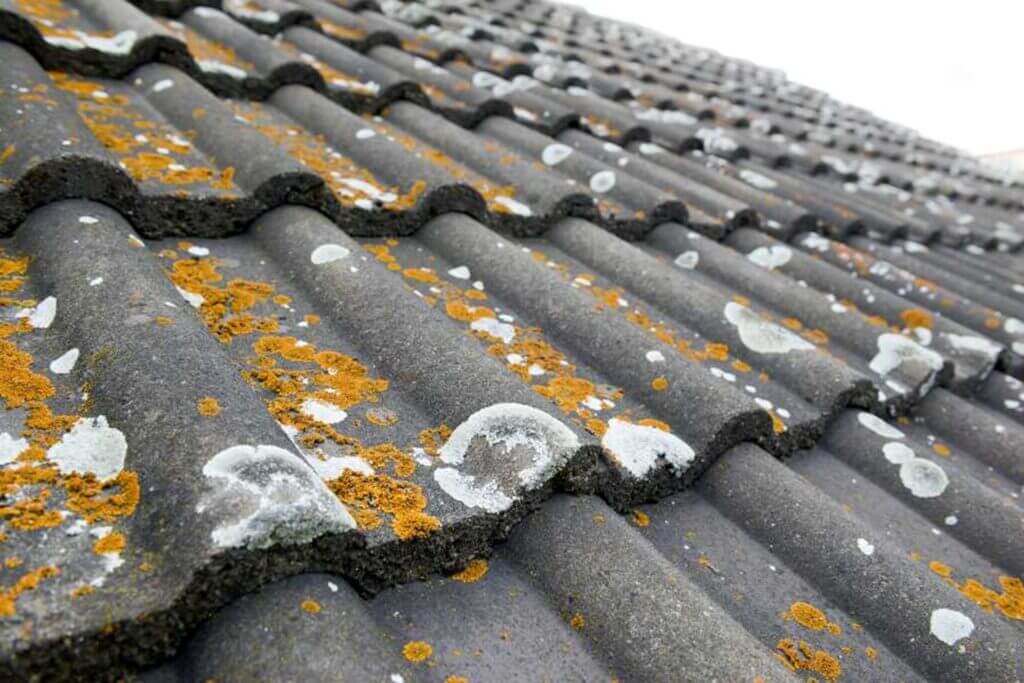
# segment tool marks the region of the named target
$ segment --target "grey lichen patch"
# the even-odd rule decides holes
[[[197,512],[214,516],[217,521],[212,534],[213,541],[220,547],[245,547],[254,549],[305,543],[323,534],[344,532],[355,527],[355,522],[345,508],[323,483],[314,471],[297,455],[273,445],[238,445],[222,450],[211,458],[203,468],[203,474],[211,479],[209,489],[197,507]]]
[[[725,319],[737,328],[741,340],[747,348],[758,353],[769,354],[779,354],[794,351],[811,351],[815,349],[814,345],[788,330],[774,323],[764,319],[747,307],[735,302],[730,302],[725,305],[724,313]]]
[[[501,403],[477,411],[456,428],[439,453],[441,461],[449,466],[438,468],[434,474],[435,480],[448,495],[466,505],[495,513],[509,509],[522,492],[537,490],[559,471],[579,445],[577,436],[560,421],[537,409],[516,403]]]
[[[59,471],[63,474],[94,474],[99,481],[109,481],[118,475],[124,467],[127,445],[124,435],[117,429],[109,426],[104,415],[93,418],[82,418],[49,450],[48,459],[56,463]]]
[[[675,475],[680,476],[689,468],[695,457],[695,451],[685,442],[671,433],[651,426],[635,424],[614,418],[609,421],[609,427],[602,439],[602,444],[622,466],[637,478],[643,478],[661,464],[667,465]]]

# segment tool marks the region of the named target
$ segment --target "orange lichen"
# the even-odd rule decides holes
[[[949,457],[951,453],[951,449],[946,445],[942,443],[937,442],[932,445],[933,451],[937,454],[944,457]]]
[[[505,368],[533,388],[535,392],[552,401],[563,412],[576,418],[585,429],[600,437],[607,429],[607,422],[596,415],[613,408],[623,395],[622,389],[597,384],[577,374],[578,368],[568,361],[565,355],[544,338],[539,328],[508,324],[514,332],[508,341],[483,330],[472,328],[472,323],[479,320],[498,318],[496,310],[473,302],[487,300],[484,292],[474,289],[463,289],[458,283],[444,279],[437,271],[420,268],[403,268],[389,248],[398,244],[398,240],[390,240],[383,244],[370,244],[363,247],[389,268],[401,273],[408,284],[414,287],[421,283],[432,285],[428,293],[418,290],[424,301],[436,294],[443,301],[446,314],[454,320],[470,325],[470,334],[486,344],[488,354],[502,361]],[[548,260],[542,251],[532,251],[529,257],[568,277],[568,268]],[[615,291],[608,291],[608,306],[619,306],[621,295]],[[428,453],[435,454],[437,446],[432,438],[421,443]],[[655,420],[646,425],[669,431],[669,425]],[[591,275],[585,281],[592,282]]]
[[[784,620],[793,620],[805,628],[816,631],[827,630],[833,635],[837,635],[842,632],[838,624],[830,622],[824,613],[820,609],[809,603],[801,601],[793,602],[789,609],[784,615]]]
[[[307,407],[308,402],[346,412],[362,405],[379,403],[381,394],[388,390],[388,380],[370,375],[369,369],[352,356],[321,348],[293,337],[273,334],[276,329],[276,318],[248,313],[265,302],[291,302],[291,297],[275,291],[271,284],[234,279],[224,286],[218,260],[210,258],[175,260],[168,276],[179,288],[203,297],[199,312],[209,330],[226,343],[257,332],[266,332],[251,343],[252,355],[246,358],[242,378],[270,394],[266,408],[279,423],[298,432],[297,441],[309,450],[331,441],[375,470],[373,475],[366,475],[347,470],[326,485],[349,507],[360,529],[374,529],[381,525],[381,513],[392,516],[391,529],[402,540],[425,537],[441,527],[438,519],[424,512],[428,501],[419,486],[407,480],[416,470],[415,460],[405,451],[391,443],[366,444],[316,417]],[[380,408],[366,411],[366,423],[380,428],[396,423],[397,415]],[[444,427],[437,429],[438,448],[450,432]],[[390,467],[395,476],[384,473]]]
[[[464,569],[452,575],[451,578],[462,583],[473,583],[483,578],[488,571],[489,567],[487,561],[482,559],[474,559],[467,564]]]
[[[425,661],[431,657],[433,653],[432,646],[425,641],[409,641],[404,646],[402,652],[406,660],[416,663]]]
[[[581,613],[577,612],[572,614],[569,620],[569,623],[572,628],[578,631],[583,629],[586,623],[585,618]]]
[[[470,680],[466,677],[455,675],[450,675],[445,679],[444,683],[470,683]]]
[[[97,554],[118,553],[123,552],[125,545],[125,537],[120,532],[111,532],[96,541],[93,547],[93,552]]]
[[[967,579],[962,583],[958,583],[952,576],[953,572],[951,567],[939,561],[930,561],[929,568],[951,586],[985,610],[990,613],[996,610],[1005,617],[1012,620],[1024,620],[1024,581],[1017,577],[1007,576],[1000,576],[997,580],[1002,592],[989,588],[979,581],[971,578]]]
[[[428,269],[422,268],[407,268],[403,270],[403,276],[416,281],[430,283],[436,283],[440,281],[436,273]]]
[[[90,523],[103,522],[108,523],[133,515],[140,499],[140,488],[137,473],[125,470],[121,472],[112,480],[100,482],[92,474],[82,475],[73,474],[62,479],[62,483],[68,494],[67,509],[79,515]],[[105,496],[100,495],[110,491],[116,491]]]
[[[631,521],[637,526],[643,528],[649,526],[650,522],[650,517],[645,512],[638,510],[634,510],[631,514]]]
[[[71,78],[64,74],[55,73],[50,76],[58,88],[74,95],[78,100],[78,112],[82,120],[92,133],[106,148],[119,157],[119,162],[135,180],[157,182],[170,185],[183,185],[205,183],[216,189],[233,190],[234,168],[218,169],[193,164],[194,152],[191,142],[187,138],[195,136],[193,131],[180,132],[167,123],[148,119],[144,110],[137,108],[127,96],[106,94],[101,83]],[[146,134],[137,134],[136,129],[146,131]]]
[[[837,659],[823,650],[816,650],[806,642],[802,641],[798,644],[790,639],[783,639],[778,642],[776,648],[779,654],[779,659],[789,668],[794,671],[808,671],[816,673],[824,677],[831,682],[838,680],[842,673],[842,667]]]
[[[900,314],[900,318],[906,327],[913,329],[918,327],[932,329],[934,322],[932,315],[923,309],[919,308],[911,308],[905,310]]]
[[[90,585],[86,584],[76,588],[71,591],[71,598],[76,599],[84,596],[94,592],[94,587]]]
[[[312,614],[319,614],[322,610],[321,605],[316,601],[312,599],[305,599],[301,604],[301,608],[306,612]]]
[[[447,440],[451,434],[451,430],[447,425],[443,424],[437,427],[422,430],[419,435],[419,443],[426,453],[433,456],[437,455],[440,448]]]
[[[865,654],[868,658],[868,659],[872,660],[876,659],[878,655],[878,651],[874,648],[869,646],[865,650]]]
[[[0,507],[0,519],[13,529],[24,532],[58,527],[64,520],[64,511],[76,512],[78,507],[97,507],[108,521],[132,514],[138,499],[137,482],[134,473],[123,471],[104,488],[121,488],[130,479],[137,484],[129,504],[110,509],[105,507],[105,501],[98,501],[94,498],[103,487],[91,488],[83,485],[96,479],[91,475],[61,475],[52,463],[46,460],[47,450],[78,422],[79,416],[54,414],[45,401],[55,395],[55,389],[46,376],[33,371],[31,355],[17,347],[12,337],[32,332],[33,328],[23,319],[15,323],[0,324],[0,397],[7,409],[26,408],[23,435],[29,444],[17,457],[17,465],[0,470],[0,496],[15,501]],[[0,257],[0,289],[11,293],[22,287],[29,260]],[[0,306],[29,305],[34,303],[0,299]],[[62,502],[64,510],[53,509]],[[91,517],[83,515],[88,522],[95,521]],[[60,489],[64,496],[53,495]]]
[[[221,407],[216,398],[210,397],[204,397],[197,402],[197,410],[200,415],[211,417],[219,415],[221,411]]]
[[[23,574],[14,585],[8,588],[0,588],[0,619],[16,615],[16,603],[19,597],[27,591],[35,590],[42,580],[60,575],[59,568],[52,566],[43,566]]]
[[[372,519],[379,511],[393,516],[392,529],[400,540],[426,537],[440,528],[440,520],[423,512],[427,504],[427,500],[420,487],[410,482],[402,481],[383,474],[366,475],[346,469],[338,478],[326,483],[338,498],[357,513],[362,513],[364,519]]]
[[[663,376],[660,376],[651,381],[651,388],[655,391],[661,392],[667,389],[669,385],[669,381]]]

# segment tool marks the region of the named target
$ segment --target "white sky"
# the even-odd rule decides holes
[[[868,109],[881,117],[918,129],[922,134],[978,155],[1024,148],[1024,3],[1019,0],[856,0],[849,2],[798,0],[568,0],[594,14],[651,28],[687,43],[785,71],[789,79],[826,91],[837,99]]]

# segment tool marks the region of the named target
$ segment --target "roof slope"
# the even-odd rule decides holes
[[[1024,462],[1024,265],[1024,190],[959,153],[761,68],[542,2],[385,3],[312,0],[188,1],[0,0],[0,284],[1,510],[5,565],[0,571],[0,666],[12,677],[181,679],[442,680],[450,676],[646,680],[820,677],[883,680],[1017,680],[1023,676],[1020,638]],[[324,651],[324,626],[342,637]]]

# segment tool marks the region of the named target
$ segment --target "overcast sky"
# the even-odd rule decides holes
[[[849,3],[802,0],[707,0],[697,3],[678,0],[569,0],[595,14],[651,28],[682,41],[785,71],[791,80],[821,89],[843,101],[866,108],[880,116],[915,128],[923,134],[977,155],[1024,148],[1024,3],[1019,0],[928,0],[859,0]]]

